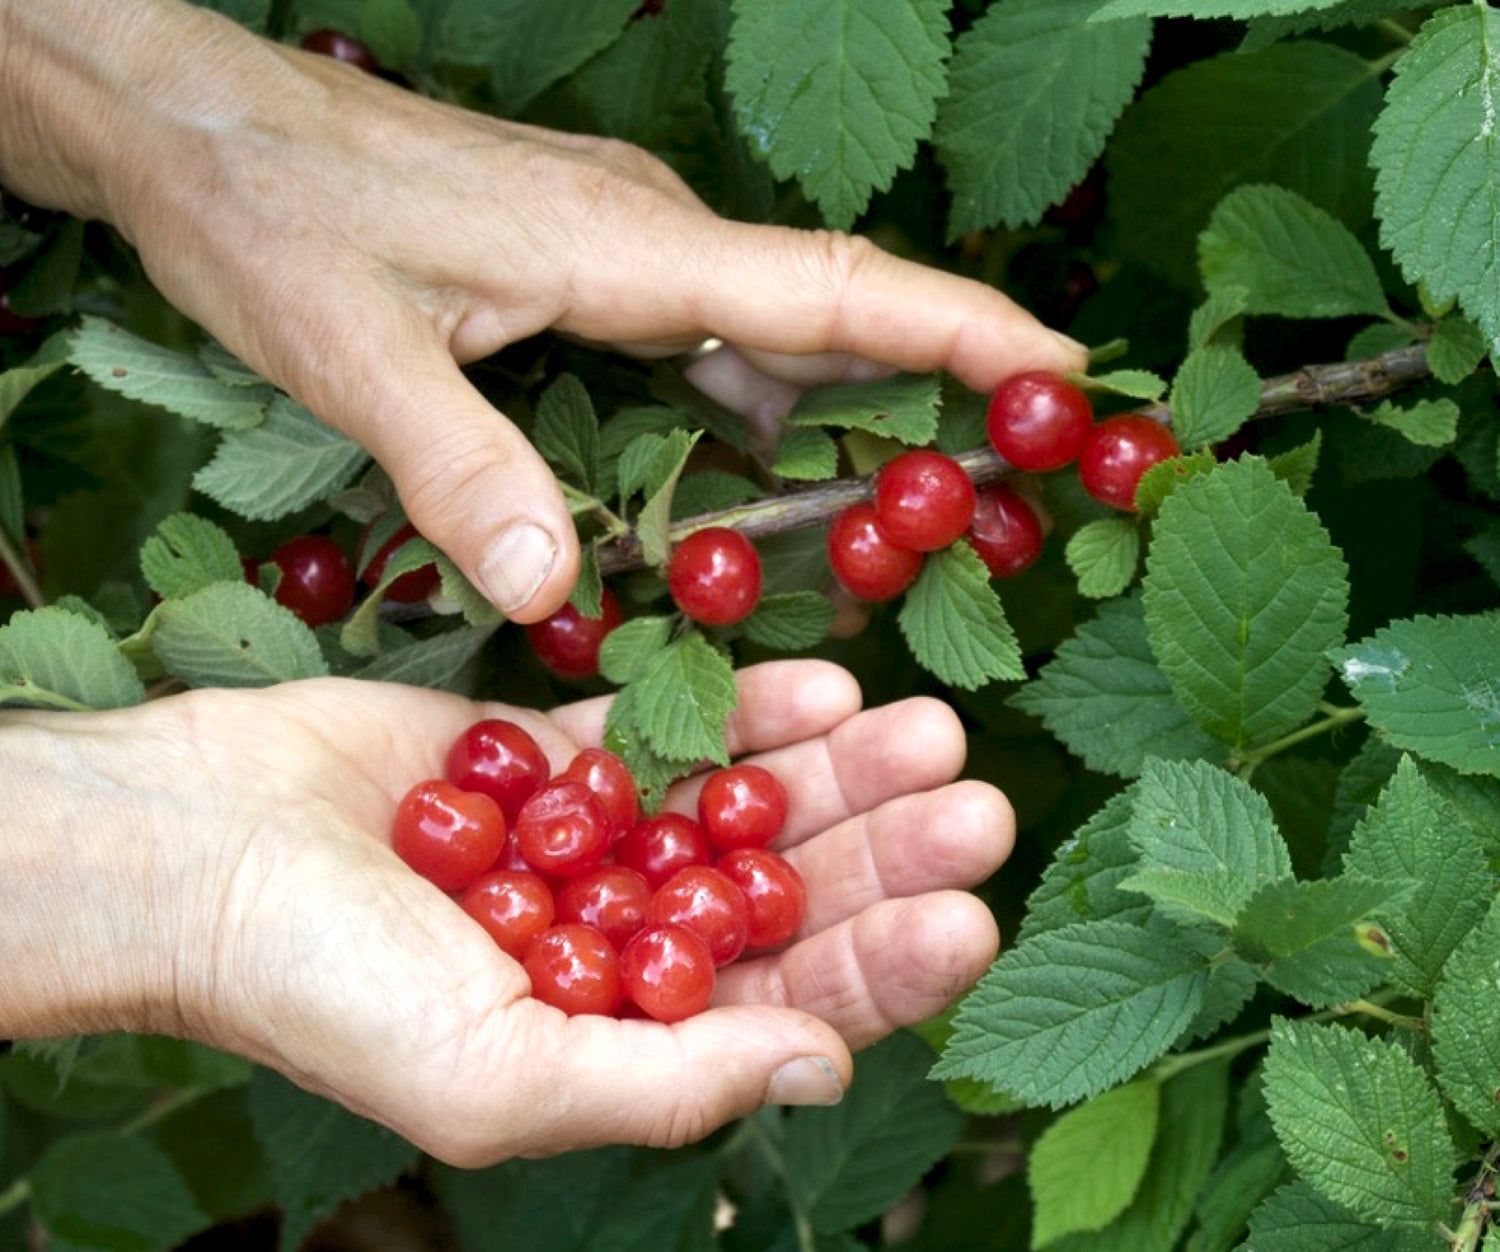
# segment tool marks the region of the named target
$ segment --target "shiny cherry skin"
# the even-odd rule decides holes
[[[486,930],[502,950],[517,960],[521,960],[534,939],[553,924],[556,911],[552,889],[540,875],[530,871],[492,870],[474,880],[460,897],[459,906]]]
[[[695,1015],[708,1007],[715,987],[715,967],[709,947],[698,935],[684,927],[671,924],[650,924],[637,933],[620,954],[620,973],[625,995],[651,1018],[661,1022],[676,1022]]]
[[[1001,383],[992,394],[987,411],[987,429],[992,447],[1015,468],[1028,471],[1057,470],[1078,458],[1092,425],[1092,407],[1086,393],[1059,374],[1043,371],[1030,371],[1012,376]]]
[[[461,789],[488,794],[501,808],[508,821],[512,822],[522,806],[550,777],[550,764],[533,737],[521,726],[505,719],[493,718],[479,721],[467,728],[452,744],[446,757],[445,776]]]
[[[583,784],[557,777],[545,784],[523,804],[515,820],[516,843],[526,862],[539,872],[562,877],[571,877],[599,863],[608,849],[611,837],[611,826],[602,806],[593,793]]]
[[[544,931],[531,943],[523,959],[523,965],[531,981],[534,997],[571,1015],[590,1014],[611,1015],[619,1009],[623,995],[619,955],[601,931],[584,923],[560,923]]]
[[[801,925],[806,912],[806,886],[800,874],[783,856],[764,848],[743,848],[727,853],[718,859],[715,868],[739,888],[746,900],[748,916],[747,949],[758,949],[778,946],[790,939]]]
[[[598,675],[600,647],[604,639],[622,620],[622,611],[617,596],[605,587],[601,596],[601,615],[596,618],[587,617],[571,604],[565,605],[551,616],[523,627],[534,652],[543,665],[558,676],[571,679],[585,679]]]
[[[494,864],[502,849],[506,835],[506,821],[498,805],[486,795],[461,790],[445,779],[428,779],[415,784],[399,802],[394,818],[393,849],[416,872],[447,892],[461,892]]]
[[[599,801],[610,823],[612,843],[639,821],[640,813],[638,796],[633,778],[623,759],[614,753],[602,748],[586,748],[579,751],[558,777],[581,783],[589,789]]]
[[[1164,425],[1140,414],[1128,413],[1107,418],[1095,427],[1079,459],[1078,471],[1082,485],[1091,496],[1118,509],[1134,512],[1136,490],[1142,477],[1151,467],[1181,453],[1173,433]]]
[[[832,572],[841,586],[857,599],[872,602],[889,600],[902,593],[915,581],[923,565],[923,554],[895,543],[880,525],[874,504],[859,503],[841,510],[832,520],[827,541],[827,553]]]
[[[401,575],[393,580],[383,593],[383,599],[395,603],[421,603],[436,594],[441,589],[441,576],[436,564],[430,564]],[[396,550],[409,540],[418,536],[414,526],[409,522],[402,525],[363,565],[362,581],[370,590],[379,585],[387,563]],[[360,550],[363,554],[368,548],[372,526],[367,526],[361,538]]]
[[[676,545],[668,562],[667,581],[673,601],[689,618],[703,625],[724,626],[738,622],[750,614],[759,602],[762,584],[762,575],[759,555],[750,540],[735,530],[722,527],[710,527],[692,533]]]
[[[779,779],[762,767],[747,762],[711,772],[704,783],[697,802],[699,819],[715,852],[722,853],[738,848],[766,846],[780,834],[785,824],[788,807],[788,794]]]
[[[953,458],[931,449],[916,449],[900,454],[880,468],[875,479],[875,513],[881,528],[893,543],[922,553],[943,549],[962,535],[970,523],[975,503],[975,489],[971,479]]]
[[[1027,500],[1010,486],[1002,483],[988,486],[979,491],[968,533],[968,543],[981,558],[994,578],[1007,578],[1018,574],[1033,565],[1043,551],[1044,535],[1041,521]]]
[[[676,812],[662,812],[637,823],[614,845],[613,854],[616,863],[629,866],[643,874],[654,890],[684,866],[709,864],[714,854],[707,835],[697,820]]]
[[[637,871],[618,864],[607,864],[597,866],[567,880],[558,887],[555,897],[557,922],[583,922],[594,926],[602,932],[617,949],[621,949],[646,922],[652,891],[644,876]]]
[[[331,538],[321,535],[302,535],[287,541],[274,550],[269,559],[281,572],[274,596],[276,602],[285,606],[309,626],[315,627],[342,620],[353,606],[356,584],[353,567],[344,552]]]
[[[359,40],[336,30],[324,28],[310,33],[301,39],[301,45],[306,51],[314,52],[351,65],[372,74],[379,73],[379,66],[369,48]]]
[[[708,945],[716,966],[722,967],[735,959],[745,948],[749,931],[749,908],[742,891],[730,878],[710,866],[689,866],[680,870],[658,888],[651,897],[647,916],[650,922],[679,924],[698,934]]]

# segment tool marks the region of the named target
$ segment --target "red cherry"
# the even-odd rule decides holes
[[[486,795],[461,790],[445,779],[428,779],[414,785],[398,804],[394,820],[393,849],[417,873],[448,892],[462,891],[494,864],[502,849],[506,834],[506,821],[498,805]]]
[[[924,556],[920,552],[895,544],[880,525],[874,504],[859,503],[840,511],[834,518],[828,534],[827,548],[830,565],[835,578],[850,594],[861,600],[876,602],[894,598],[909,587],[921,571]]]
[[[509,822],[513,822],[524,802],[550,778],[550,765],[532,736],[520,726],[506,719],[483,719],[467,728],[455,741],[447,754],[445,773],[448,779],[464,790],[485,793],[499,805]]]
[[[288,608],[308,625],[314,627],[340,620],[352,609],[355,593],[355,578],[353,568],[341,548],[331,539],[322,535],[304,535],[292,539],[279,546],[268,559],[282,571],[274,596],[276,602]]]
[[[551,887],[537,874],[529,871],[493,870],[476,879],[463,893],[459,901],[461,907],[487,931],[503,951],[520,961],[532,941],[553,923],[556,910]]]
[[[534,997],[571,1015],[588,1014],[611,1015],[618,1009],[623,995],[618,954],[605,936],[595,927],[580,923],[562,923],[545,930],[532,942],[523,959],[523,965],[531,981]]]
[[[1006,484],[995,484],[982,489],[978,494],[967,540],[987,566],[992,577],[1005,578],[1018,574],[1031,566],[1040,555],[1044,542],[1043,528],[1040,520],[1026,499]]]
[[[747,948],[754,949],[778,946],[793,936],[804,918],[806,903],[806,888],[800,873],[779,854],[762,848],[742,848],[727,853],[716,862],[715,868],[738,887],[746,899],[748,914]]]
[[[383,593],[383,600],[399,603],[420,603],[440,591],[441,576],[436,564],[430,564],[396,577]],[[394,552],[409,540],[418,536],[414,526],[409,522],[402,525],[363,565],[362,580],[367,587],[372,589],[379,585],[387,563]],[[373,523],[366,527],[361,539],[360,550],[362,554],[367,550]]]
[[[599,666],[599,650],[605,636],[622,622],[622,614],[618,598],[606,587],[601,595],[601,616],[597,618],[586,617],[573,605],[567,604],[551,616],[525,626],[525,632],[535,654],[548,669],[565,678],[587,678],[597,675]]]
[[[600,802],[585,785],[559,777],[545,784],[527,800],[516,817],[515,828],[517,844],[527,863],[540,872],[565,877],[573,876],[597,864],[608,848],[611,834],[610,823]]]
[[[675,603],[690,618],[705,625],[722,626],[738,622],[751,613],[759,602],[762,580],[759,556],[750,540],[738,532],[725,527],[710,527],[692,533],[678,544],[670,557],[667,574],[669,589]]]
[[[765,847],[780,833],[786,821],[788,802],[786,790],[775,776],[760,766],[743,763],[712,772],[705,781],[698,798],[699,819],[713,848],[720,853],[743,847]]]
[[[947,547],[964,533],[970,522],[975,502],[975,489],[970,478],[953,458],[932,450],[918,449],[902,453],[880,468],[875,479],[875,513],[881,528],[893,543],[923,553]]]
[[[612,843],[638,822],[640,814],[638,797],[633,777],[625,763],[618,755],[601,748],[584,748],[576,755],[559,777],[580,783],[587,787],[599,801],[610,823]]]
[[[696,932],[708,945],[716,966],[722,966],[734,960],[745,948],[749,930],[749,911],[743,893],[733,881],[712,867],[699,865],[682,868],[655,891],[650,900],[647,919],[654,923],[676,923]]]
[[[320,29],[305,36],[300,43],[304,49],[354,66],[369,73],[378,73],[379,67],[370,49],[359,40],[334,29]]]
[[[987,414],[987,428],[992,447],[1014,467],[1031,472],[1060,469],[1078,457],[1092,424],[1092,407],[1084,392],[1057,373],[1032,371],[1011,376],[999,385],[991,396]]]
[[[1153,465],[1180,454],[1180,448],[1173,434],[1166,426],[1143,415],[1127,413],[1108,418],[1095,427],[1079,459],[1079,480],[1091,496],[1118,509],[1134,512],[1136,490],[1143,476]]]
[[[712,850],[706,833],[698,822],[680,813],[664,812],[638,822],[614,845],[614,861],[640,871],[654,890],[684,866],[710,863]]]
[[[654,924],[644,928],[625,946],[620,959],[620,972],[625,995],[650,1017],[662,1022],[675,1022],[697,1014],[708,1007],[715,986],[715,968],[709,948],[699,936],[684,927],[670,924]]]
[[[557,921],[562,922],[582,922],[596,926],[618,950],[645,924],[652,891],[644,876],[632,869],[619,865],[601,865],[569,879],[559,887],[555,897]]]

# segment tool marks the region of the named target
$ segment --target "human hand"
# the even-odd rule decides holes
[[[989,910],[962,890],[992,873],[1009,851],[1013,818],[1002,795],[982,782],[952,782],[962,763],[965,737],[951,710],[927,699],[862,712],[853,678],[829,663],[791,660],[743,671],[730,748],[768,766],[789,785],[792,806],[781,848],[807,878],[809,907],[803,929],[786,949],[725,968],[711,1010],[678,1024],[565,1015],[529,997],[526,976],[452,900],[399,862],[389,845],[393,809],[411,782],[440,772],[447,744],[474,719],[499,712],[524,723],[560,769],[581,746],[599,743],[607,699],[586,700],[543,717],[410,687],[320,679],[255,691],[199,690],[116,713],[61,715],[7,712],[0,737],[20,778],[60,768],[67,797],[23,808],[41,815],[65,811],[77,845],[51,832],[46,846],[63,862],[34,868],[24,891],[0,885],[9,920],[0,941],[0,967],[19,974],[0,991],[0,1029],[25,1025],[25,996],[54,1001],[23,1033],[124,1029],[185,1035],[250,1057],[393,1128],[437,1157],[465,1166],[607,1142],[679,1145],[765,1103],[833,1102],[849,1079],[850,1051],[942,1009],[987,967],[998,942]],[[671,794],[670,807],[691,806],[697,785],[688,780]]]
[[[716,336],[735,347],[700,372],[705,385],[762,425],[788,406],[797,389],[892,369],[947,370],[980,391],[1021,368],[1081,369],[1083,354],[992,288],[895,258],[862,239],[720,220],[663,163],[625,143],[544,131],[477,115],[403,91],[346,65],[258,39],[217,15],[174,0],[139,0],[112,6],[54,0],[44,14],[18,0],[0,0],[16,49],[6,90],[19,94],[34,124],[0,138],[0,175],[29,198],[112,220],[138,247],[146,269],[165,295],[241,357],[371,451],[390,473],[412,522],[518,622],[540,619],[565,601],[577,576],[577,540],[560,493],[544,461],[465,379],[457,366],[548,328],[643,356],[678,353]],[[59,135],[73,144],[64,161],[56,158]]]

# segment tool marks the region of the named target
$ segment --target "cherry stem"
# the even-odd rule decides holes
[[[1424,344],[1413,344],[1367,359],[1310,366],[1264,380],[1255,417],[1267,417],[1304,409],[1363,402],[1382,397],[1430,374]],[[710,526],[729,526],[752,538],[797,530],[822,523],[847,506],[873,499],[873,475],[833,481],[757,502],[683,519],[671,526],[670,539],[674,544],[694,531]],[[638,539],[630,533],[602,542],[597,549],[600,571],[604,576],[646,565]],[[1014,469],[988,446],[961,453],[954,457],[979,487],[1013,474]],[[1140,405],[1133,410],[1162,422],[1170,423],[1170,406],[1159,402]]]

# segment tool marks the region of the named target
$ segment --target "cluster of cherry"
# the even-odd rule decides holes
[[[512,721],[494,718],[477,721],[452,743],[442,777],[420,780],[403,796],[394,816],[393,847],[410,867],[446,892],[527,972],[535,997],[570,1014],[642,1015],[666,1022],[681,1020],[709,1006],[718,969],[748,952],[775,948],[793,937],[804,917],[807,890],[796,868],[768,847],[785,826],[788,798],[782,784],[764,768],[746,762],[716,770],[703,779],[696,819],[673,811],[642,817],[633,778],[621,758],[603,749],[583,749],[556,777],[532,735]]]
[[[834,518],[828,537],[828,553],[834,576],[851,595],[866,601],[886,601],[904,592],[920,573],[925,555],[965,537],[995,578],[1011,577],[1032,565],[1043,550],[1044,527],[1025,495],[1005,482],[978,489],[957,461],[935,450],[919,449],[897,455],[876,473],[874,500],[849,506]],[[1091,496],[1118,509],[1133,510],[1136,486],[1148,468],[1180,451],[1170,429],[1140,414],[1120,414],[1095,424],[1089,399],[1081,389],[1059,374],[1034,370],[1011,377],[994,390],[987,411],[987,430],[992,446],[1015,470],[1048,472],[1078,461],[1081,483]]]

